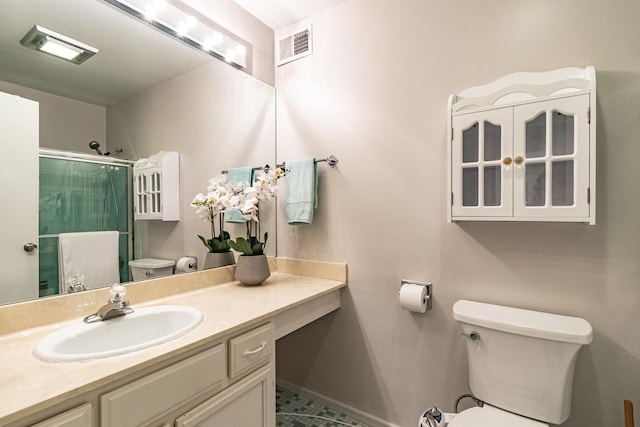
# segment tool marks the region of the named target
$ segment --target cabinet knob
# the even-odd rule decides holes
[[[513,161],[511,157],[505,157],[503,160],[503,164],[508,166],[511,165],[512,161]]]
[[[514,161],[516,165],[520,165],[524,162],[524,158],[522,156],[519,156],[515,157]]]

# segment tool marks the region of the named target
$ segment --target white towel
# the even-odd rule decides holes
[[[59,285],[61,294],[67,293],[66,283],[68,278],[74,275],[84,275],[85,289],[92,289],[110,285],[120,282],[119,271],[119,233],[115,231],[100,232],[60,233],[58,242],[59,268]]]

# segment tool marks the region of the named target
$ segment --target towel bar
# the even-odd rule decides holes
[[[316,159],[315,162],[317,163],[326,162],[329,166],[333,168],[337,165],[339,161],[337,157],[333,155],[327,157],[322,159]],[[267,164],[264,166],[259,166],[251,168],[254,170],[263,170],[268,171],[271,167]],[[276,164],[276,168],[283,168],[286,166],[286,162],[282,162],[284,163]],[[223,170],[220,172],[224,174],[228,173],[228,170]]]

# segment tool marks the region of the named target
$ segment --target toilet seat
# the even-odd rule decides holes
[[[547,424],[517,415],[485,404],[483,407],[476,407],[468,409],[456,415],[447,427],[549,427]]]

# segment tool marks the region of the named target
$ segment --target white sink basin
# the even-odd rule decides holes
[[[81,320],[48,335],[39,342],[34,349],[34,355],[45,361],[54,362],[67,362],[84,361],[105,358],[132,352],[170,341],[184,334],[198,325],[203,319],[203,313],[193,308],[185,306],[155,306],[136,309],[132,314],[95,323],[86,323]]]

